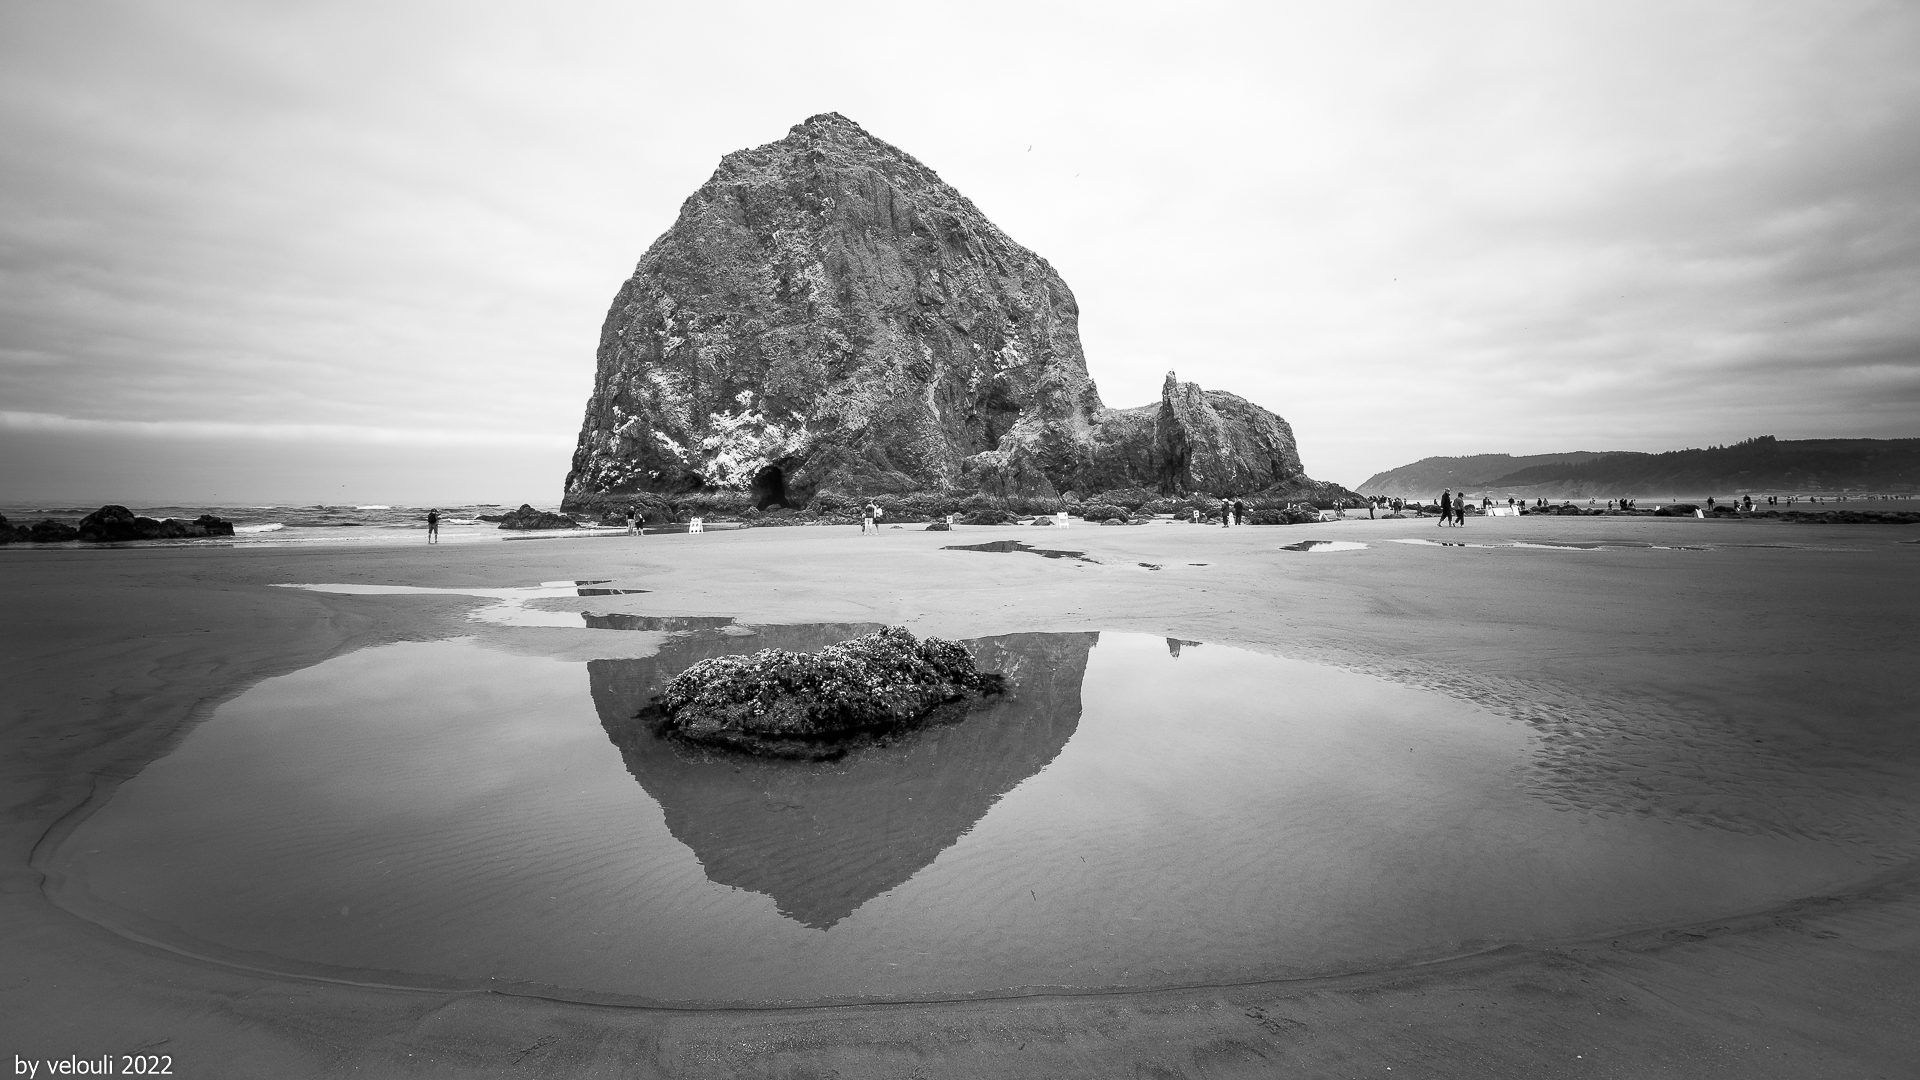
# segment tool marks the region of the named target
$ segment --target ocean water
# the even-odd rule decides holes
[[[191,520],[208,513],[235,524],[234,537],[131,542],[137,546],[215,546],[293,544],[377,544],[425,540],[427,507],[392,505],[287,505],[231,506],[133,505],[128,507],[139,516]],[[536,531],[500,530],[496,523],[478,520],[480,515],[501,515],[514,508],[493,504],[438,506],[441,517],[441,543],[459,543],[576,535],[587,536],[623,531],[594,528]],[[51,519],[75,525],[98,506],[0,506],[0,513],[14,526]],[[550,504],[537,509],[558,510]]]

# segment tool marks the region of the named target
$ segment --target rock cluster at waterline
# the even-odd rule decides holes
[[[137,515],[124,506],[109,504],[81,519],[76,526],[49,519],[30,525],[11,525],[0,515],[0,544],[15,542],[56,543],[78,540],[88,542],[119,542],[140,540],[185,539],[234,536],[233,524],[210,514],[203,514],[190,521],[172,518],[158,519]]]
[[[927,166],[831,112],[813,117],[776,142],[728,155],[646,254],[616,297],[602,329],[596,378],[567,483],[565,509],[594,511],[625,495],[723,488],[752,490],[760,506],[803,505],[819,490],[851,494],[947,490],[1039,497],[1125,488],[1337,498],[1352,494],[1305,477],[1291,430],[1283,419],[1241,398],[1168,377],[1159,402],[1130,410],[1104,407],[1081,354],[1075,296],[1048,262],[1013,241]]]
[[[563,514],[537,510],[529,504],[523,503],[518,509],[499,516],[480,515],[479,520],[497,522],[500,529],[511,530],[575,529],[578,524],[574,519]]]
[[[903,627],[890,627],[809,653],[769,648],[749,655],[712,657],[688,668],[669,683],[659,701],[661,731],[697,744],[769,756],[813,759],[834,758],[856,743],[875,739],[928,720],[941,711],[959,712],[1004,688],[1001,675],[980,672],[968,651],[960,644],[933,638],[918,641]]]

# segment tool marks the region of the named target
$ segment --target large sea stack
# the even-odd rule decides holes
[[[727,155],[621,287],[602,329],[595,384],[567,482],[566,509],[586,511],[635,493],[750,488],[763,505],[802,505],[820,490],[852,494],[946,490],[1032,496],[1141,486],[1162,491],[1338,497],[1352,493],[1306,478],[1287,422],[1241,398],[1168,378],[1160,403],[1123,411],[1104,408],[1080,350],[1074,294],[1045,260],[1017,244],[926,166],[836,113],[812,117],[775,143]]]

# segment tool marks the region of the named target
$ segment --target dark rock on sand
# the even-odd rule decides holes
[[[928,167],[836,113],[814,116],[777,142],[728,155],[642,259],[615,299],[602,329],[595,382],[566,486],[565,508],[584,511],[638,492],[677,493],[714,488],[751,491],[757,506],[805,505],[821,490],[853,495],[960,489],[1006,498],[1143,486],[1233,494],[1265,490],[1333,497],[1352,494],[1306,479],[1286,421],[1240,398],[1169,379],[1159,403],[1128,410],[1106,409],[1085,367],[1073,293],[1045,260],[1016,243]]]
[[[172,518],[160,520],[134,514],[124,506],[110,503],[79,521],[76,533],[79,540],[91,542],[114,542],[140,540],[202,538],[235,535],[232,524],[209,514],[204,514],[190,522]]]
[[[15,531],[17,536],[21,532],[28,534],[23,538],[36,543],[56,543],[72,541],[80,537],[74,526],[50,519],[46,519],[32,525],[21,527]]]
[[[850,744],[882,737],[925,720],[938,710],[962,713],[972,704],[1003,689],[1001,675],[980,672],[964,646],[932,637],[919,642],[903,627],[889,627],[809,653],[770,649],[743,656],[720,656],[697,663],[670,681],[660,701],[661,731],[696,744],[766,756],[817,759],[840,756]]]
[[[1920,524],[1920,513],[1900,511],[1829,510],[1812,512],[1788,511],[1777,515],[1779,520],[1790,523],[1819,524]]]
[[[925,531],[951,531],[951,525],[944,521],[937,521],[926,526]]]
[[[537,510],[524,502],[519,508],[497,518],[488,518],[484,520],[497,520],[499,529],[526,530],[568,529],[577,527],[577,522],[567,515]]]

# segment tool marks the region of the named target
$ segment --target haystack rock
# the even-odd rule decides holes
[[[1286,421],[1240,398],[1169,379],[1160,403],[1126,411],[1105,408],[1085,367],[1073,293],[1045,260],[1016,243],[927,167],[838,114],[813,116],[776,143],[727,155],[621,287],[602,329],[596,378],[567,483],[565,510],[592,510],[632,493],[749,488],[763,505],[802,505],[820,490],[850,494],[942,490],[1042,496],[1128,487],[1238,495],[1267,489],[1317,496],[1351,494],[1305,477]]]

